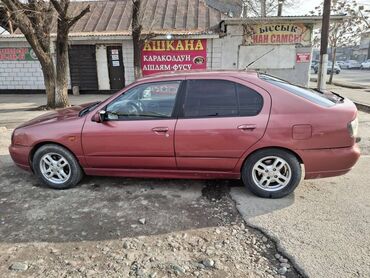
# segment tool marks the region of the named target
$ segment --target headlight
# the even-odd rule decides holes
[[[348,130],[350,134],[351,137],[357,137],[358,133],[358,117],[355,118],[355,119],[348,124]]]

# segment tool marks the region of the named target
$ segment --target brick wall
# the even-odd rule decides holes
[[[21,89],[44,89],[44,81],[40,63],[37,61],[0,61],[0,90]]]

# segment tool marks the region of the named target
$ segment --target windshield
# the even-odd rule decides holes
[[[331,93],[327,94],[317,90],[295,85],[283,80],[266,74],[259,74],[259,78],[267,82],[285,90],[298,96],[306,99],[312,102],[321,106],[328,107],[332,106],[336,103],[338,98]]]

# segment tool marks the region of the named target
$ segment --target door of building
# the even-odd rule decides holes
[[[98,90],[98,85],[97,70],[95,50],[95,45],[72,45],[69,50],[69,62],[71,81],[71,86],[78,86],[80,90]]]
[[[107,48],[108,62],[109,75],[110,81],[110,86],[111,90],[117,90],[122,89],[125,85],[124,72],[124,68],[122,54],[122,46],[108,46]]]

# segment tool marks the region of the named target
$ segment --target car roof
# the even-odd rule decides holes
[[[258,72],[253,70],[193,70],[189,71],[175,71],[159,73],[150,75],[139,79],[138,81],[145,81],[143,82],[152,81],[157,81],[169,78],[176,78],[185,79],[193,77],[200,77],[205,78],[210,77],[214,78],[215,77],[220,77],[229,76],[243,78],[254,78],[258,77]]]

